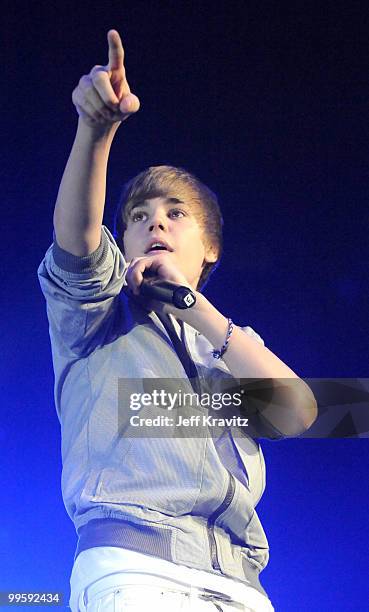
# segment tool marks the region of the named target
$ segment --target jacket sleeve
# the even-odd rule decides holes
[[[58,245],[55,237],[37,271],[40,284],[46,303],[52,349],[67,358],[86,356],[103,342],[113,323],[117,312],[120,292],[125,282],[125,276],[128,265],[108,228],[103,225],[101,229],[101,239],[99,247],[88,256],[76,256],[64,250]]]
[[[242,329],[242,330],[263,345],[265,345],[263,338],[250,326],[245,326],[240,328]]]

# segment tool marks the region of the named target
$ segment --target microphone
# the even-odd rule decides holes
[[[140,295],[155,300],[171,304],[180,309],[184,309],[191,308],[196,302],[196,297],[192,290],[187,287],[179,285],[179,284],[156,277],[146,277],[144,272],[144,278],[140,288]]]

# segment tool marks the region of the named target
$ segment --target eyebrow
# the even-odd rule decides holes
[[[164,203],[170,205],[176,204],[180,204],[189,207],[189,204],[180,200],[180,199],[173,197],[168,197],[167,199],[166,197]],[[133,204],[129,211],[129,215],[135,208],[140,207],[145,207],[147,208],[149,204],[147,200],[142,200],[144,201],[139,201]]]

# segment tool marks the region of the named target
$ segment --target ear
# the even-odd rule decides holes
[[[218,259],[218,252],[216,248],[212,245],[210,245],[205,248],[205,251],[204,262],[209,263],[215,263]]]

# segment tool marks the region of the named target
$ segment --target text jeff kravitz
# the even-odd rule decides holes
[[[138,415],[132,415],[130,418],[130,425],[136,427],[189,427],[198,426],[223,427],[227,426],[242,427],[248,426],[248,418],[237,416],[226,418],[215,417],[211,415],[192,415],[189,417],[185,417],[180,415],[175,419],[169,416],[159,415],[153,418],[145,417],[141,417]]]

